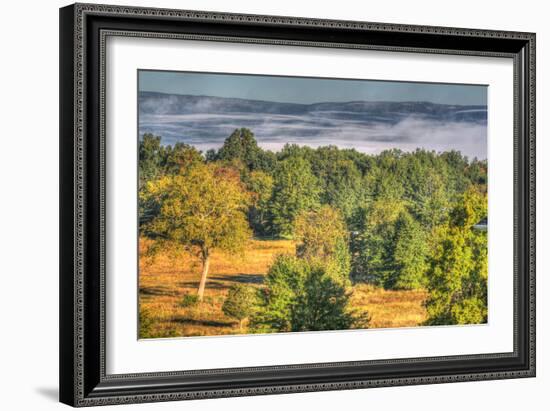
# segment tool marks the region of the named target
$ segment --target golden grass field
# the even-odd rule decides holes
[[[213,253],[203,302],[186,307],[181,304],[185,294],[196,295],[201,272],[201,265],[198,258],[188,253],[159,252],[152,258],[146,253],[150,240],[140,239],[140,257],[139,292],[140,310],[146,310],[152,321],[151,335],[160,337],[175,336],[193,336],[235,334],[241,333],[238,322],[224,315],[222,307],[228,288],[238,282],[260,287],[270,265],[279,253],[295,253],[295,243],[290,240],[252,240],[242,256],[229,256],[219,252]],[[351,300],[352,307],[361,311],[368,311],[370,318],[369,328],[411,327],[419,325],[427,318],[423,303],[427,295],[425,291],[391,291],[363,284],[354,285]]]

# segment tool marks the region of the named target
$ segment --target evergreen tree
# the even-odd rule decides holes
[[[273,194],[270,206],[270,217],[273,233],[282,236],[293,236],[295,218],[303,211],[314,209],[319,206],[319,197],[320,191],[317,178],[313,175],[309,162],[300,157],[289,157],[279,163],[275,171],[274,180]]]
[[[166,146],[164,149],[164,174],[173,174],[184,173],[191,168],[204,161],[200,152],[194,146],[179,142],[172,146]]]
[[[139,187],[141,188],[145,183],[158,177],[162,171],[164,152],[163,148],[161,145],[161,137],[149,133],[145,133],[139,143]]]
[[[396,223],[401,214],[406,210],[404,202],[381,198],[370,203],[362,209],[358,231],[352,236],[351,247],[353,258],[352,276],[355,281],[364,281],[382,287],[390,287],[396,268],[394,262],[393,253],[395,248],[394,241],[396,233]]]
[[[293,256],[281,255],[276,260],[271,267],[265,279],[266,288],[261,297],[261,302],[256,313],[252,318],[251,322],[253,329],[257,332],[277,332],[330,330],[347,329],[359,323],[363,328],[367,325],[358,322],[349,309],[349,294],[344,286],[334,279],[334,274],[329,272],[327,266],[320,261],[301,259]]]
[[[395,224],[395,232],[391,252],[393,272],[389,277],[385,285],[386,288],[399,289],[416,289],[425,287],[427,283],[426,271],[428,267],[427,260],[430,251],[429,246],[429,239],[427,233],[423,230],[421,226],[407,211],[401,213]]]
[[[246,166],[249,171],[258,170],[269,171],[273,169],[275,161],[275,154],[264,151],[259,147],[252,131],[246,128],[241,128],[235,130],[225,141],[223,145],[217,153],[216,160],[229,161],[237,159],[241,161]],[[208,157],[212,157],[211,153]]]

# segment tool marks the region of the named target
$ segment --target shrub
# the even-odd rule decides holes
[[[199,301],[199,296],[195,294],[184,294],[184,295],[180,303],[180,306],[185,308],[190,307],[196,305]]]
[[[280,255],[270,269],[265,281],[266,285],[258,311],[252,318],[252,329],[259,332],[274,332],[335,330],[353,328],[356,319],[349,310],[348,304],[350,295],[343,284],[336,279],[329,266],[320,260],[310,259],[306,260],[287,255]]]
[[[152,332],[153,320],[149,311],[145,308],[141,308],[139,312],[139,338],[152,338],[154,337]]]
[[[153,337],[156,338],[171,338],[180,336],[175,329],[171,328],[167,328],[169,329],[162,329],[155,332]]]
[[[254,313],[257,303],[257,290],[253,287],[241,284],[236,284],[230,288],[226,298],[222,307],[223,314],[238,320],[241,332],[243,328],[243,321],[248,318]]]

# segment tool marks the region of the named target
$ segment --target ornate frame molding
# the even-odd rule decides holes
[[[83,406],[314,391],[528,377],[535,376],[535,34],[529,33],[315,19],[86,4],[78,4],[61,9],[61,189],[61,298],[60,361],[61,401],[76,406]],[[514,352],[464,356],[386,360],[198,371],[112,375],[105,374],[105,151],[105,51],[107,36],[146,37],[339,48],[466,55],[513,58],[514,62],[514,134],[516,209],[514,215],[515,267]],[[310,383],[292,383],[212,388],[206,384],[194,390],[189,378],[224,373],[228,375],[287,372],[313,371],[382,365],[393,366],[400,370],[390,377],[378,376],[321,381],[319,376]],[[435,362],[488,364],[486,373],[481,369],[463,372],[408,376],[402,366]],[[350,33],[351,42],[329,42],[319,39],[307,40],[300,38],[303,27],[309,35],[311,28],[330,30],[334,33]],[[400,45],[356,40],[366,34],[382,39],[401,34],[410,44]],[[140,22],[120,29],[103,28],[102,23],[111,19],[130,20],[138,17]],[[214,26],[227,24],[234,28],[243,27],[247,35],[225,35],[213,31]],[[287,38],[268,38],[258,35],[283,26],[288,33]],[[153,21],[168,25],[165,32],[147,31],[147,25]],[[489,365],[500,359],[516,362],[503,369]],[[192,24],[209,33],[186,33],[186,24]],[[151,386],[150,390],[135,387],[137,383]],[[88,101],[91,97],[100,104],[98,109]],[[172,32],[173,27],[182,27],[183,32]],[[483,47],[471,48],[483,42]]]

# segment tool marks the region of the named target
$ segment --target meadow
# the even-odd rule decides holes
[[[234,130],[219,149],[203,153],[188,144],[162,145],[161,137],[146,134],[140,142],[139,196],[140,236],[140,338],[284,332],[292,332],[486,323],[487,316],[487,232],[476,227],[487,221],[487,165],[485,160],[469,159],[456,151],[437,152],[420,149],[410,152],[391,150],[371,155],[334,146],[312,147],[289,144],[276,153],[260,147],[252,131],[243,128]]]
[[[291,240],[250,240],[242,253],[233,255],[218,251],[213,252],[210,265],[210,270],[203,301],[199,302],[194,299],[196,295],[201,273],[201,262],[197,256],[188,252],[173,252],[167,249],[152,255],[147,252],[154,241],[144,238],[140,238],[140,265],[139,290],[140,310],[147,313],[150,324],[147,336],[151,338],[239,334],[247,332],[246,328],[241,330],[238,321],[225,315],[222,310],[229,288],[237,283],[259,288],[263,285],[264,277],[278,254],[296,254],[296,243]],[[424,302],[428,295],[426,290],[389,290],[369,284],[359,283],[352,286],[352,293],[350,299],[350,308],[369,313],[369,328],[411,327],[421,325],[427,318]]]

